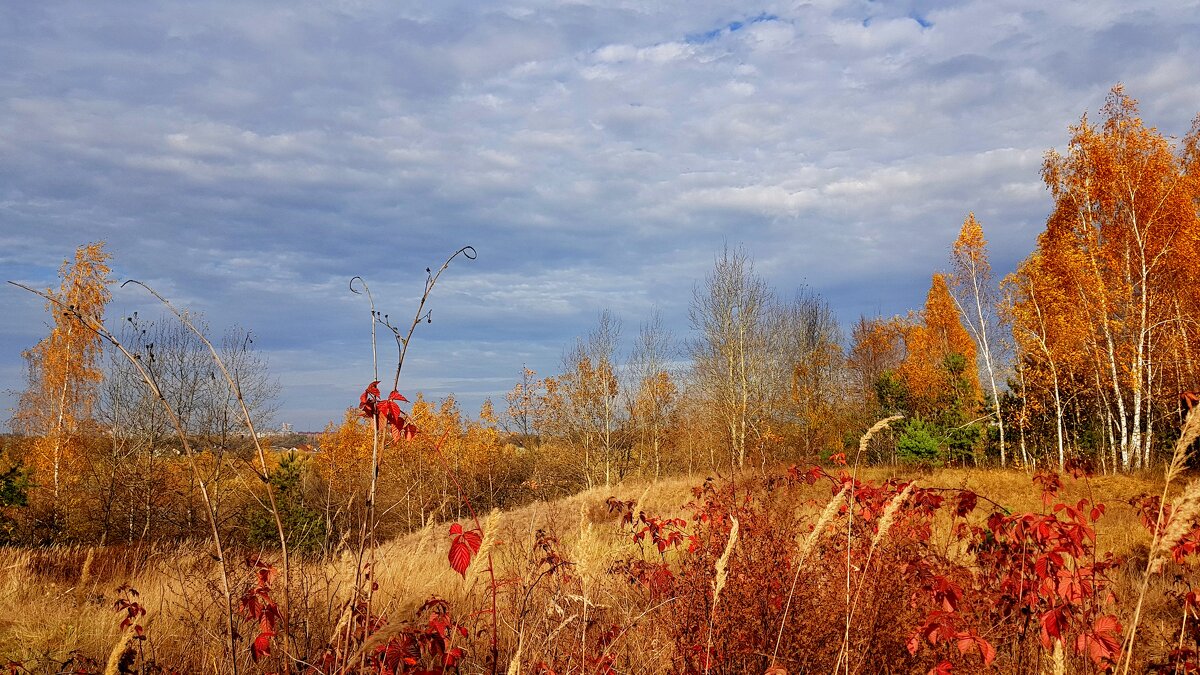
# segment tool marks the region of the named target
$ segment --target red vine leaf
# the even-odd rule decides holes
[[[460,524],[456,523],[450,527],[451,544],[448,555],[450,567],[465,578],[465,572],[471,561],[473,555],[479,551],[482,541],[482,536],[478,530],[464,531]]]
[[[256,663],[261,657],[270,655],[270,642],[275,633],[270,631],[266,631],[259,634],[251,646],[251,654],[252,658]]]
[[[1121,645],[1118,637],[1121,631],[1121,626],[1117,618],[1112,615],[1104,615],[1097,618],[1091,629],[1083,632],[1077,638],[1075,647],[1077,652],[1086,654],[1097,666],[1115,662],[1121,650]]]
[[[936,666],[927,673],[927,675],[952,675],[954,666],[950,661],[943,660]]]

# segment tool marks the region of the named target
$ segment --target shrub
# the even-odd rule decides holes
[[[913,418],[906,423],[897,442],[897,456],[901,462],[928,465],[940,465],[944,463],[944,456],[942,450],[943,440],[935,426],[926,422],[919,418]]]
[[[305,499],[304,480],[309,470],[307,458],[293,451],[282,455],[276,468],[272,470],[268,479],[275,492],[276,502],[287,537],[288,548],[299,554],[312,554],[320,551],[325,541],[326,528],[324,519],[320,511],[309,506]],[[249,541],[253,546],[278,547],[279,537],[273,516],[265,509],[259,509],[249,517]]]

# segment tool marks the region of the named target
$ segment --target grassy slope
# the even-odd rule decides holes
[[[75,649],[103,663],[120,636],[113,602],[118,585],[135,586],[148,613],[145,624],[160,662],[211,671],[221,662],[219,628],[221,624],[215,565],[202,544],[162,545],[114,549],[69,548],[41,551],[0,550],[0,657],[41,669],[66,660]],[[537,503],[490,517],[488,542],[502,579],[534,579],[528,552],[539,529],[555,536],[581,583],[576,605],[530,608],[527,620],[531,637],[522,648],[522,662],[554,650],[555,624],[600,605],[632,627],[617,640],[625,663],[653,663],[668,647],[657,643],[652,629],[636,622],[644,608],[630,598],[628,584],[608,572],[614,560],[636,553],[636,546],[622,533],[604,503],[609,496],[638,501],[641,509],[664,516],[689,517],[684,507],[702,476],[668,479],[654,485],[631,483],[608,489],[596,489],[550,503]],[[482,608],[488,581],[476,562],[463,580],[447,564],[446,524],[439,524],[384,544],[378,552],[376,608],[391,617],[408,617],[432,593],[447,598],[473,634],[488,623],[486,616],[468,617]],[[354,561],[348,556],[337,560],[307,563],[293,580],[295,597],[303,604],[304,625],[314,646],[328,637],[338,621],[338,600],[346,598],[353,581]],[[1149,538],[1126,503],[1131,496],[1156,489],[1155,481],[1129,476],[1110,476],[1091,480],[1096,499],[1109,505],[1108,515],[1100,521],[1098,549],[1137,559]],[[969,488],[1014,510],[1041,510],[1040,496],[1025,473],[958,469],[915,476],[922,485]],[[512,655],[516,645],[517,582],[504,590],[510,611],[504,615],[502,655]],[[829,499],[828,486],[811,487],[813,510]],[[1066,493],[1076,499],[1086,493],[1084,484],[1066,480]],[[880,481],[894,472],[873,468],[862,471],[863,476]],[[1126,595],[1135,575],[1118,581],[1118,595]],[[240,564],[237,571],[250,578]]]

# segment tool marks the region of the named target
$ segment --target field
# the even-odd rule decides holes
[[[860,471],[854,510],[846,512],[839,485],[838,466],[809,484],[803,469],[709,483],[703,475],[600,489],[482,517],[485,536],[462,576],[449,565],[447,525],[441,522],[379,545],[371,573],[371,626],[350,610],[357,568],[354,553],[293,563],[290,582],[290,641],[284,645],[280,619],[253,618],[253,598],[276,607],[283,597],[277,554],[242,551],[226,555],[251,561],[235,565],[242,601],[238,622],[241,639],[232,660],[227,651],[218,569],[205,543],[147,543],[135,546],[3,550],[0,556],[0,651],[14,672],[329,672],[332,659],[357,672],[657,673],[814,672],[1104,672],[1117,658],[1104,652],[1104,637],[1119,641],[1138,597],[1151,539],[1130,500],[1161,489],[1161,480],[1126,475],[1065,478],[1052,504],[1108,506],[1095,522],[1095,547],[1085,533],[1077,550],[1057,539],[1031,536],[998,548],[994,538],[965,535],[962,527],[988,529],[986,516],[1001,507],[1014,513],[1062,515],[1053,523],[1075,522],[1042,499],[1045,484],[1020,471],[949,469],[921,472],[875,468]],[[1151,578],[1131,670],[1145,673],[1183,640],[1170,569]],[[952,507],[967,493],[981,496],[972,512],[960,518],[949,508],[925,509],[935,495]],[[1044,642],[1038,614],[1063,608],[1061,635]],[[1027,560],[1052,567],[1048,588],[1036,573],[1007,574]],[[1110,635],[1100,630],[1107,615],[1121,624]],[[1028,591],[1037,595],[1029,611],[1022,610]],[[989,557],[1001,549],[1008,558],[995,565]],[[824,515],[823,537],[810,534]],[[251,643],[272,631],[258,652]],[[1004,584],[1032,582],[1020,591]]]

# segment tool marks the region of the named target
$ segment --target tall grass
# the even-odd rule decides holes
[[[908,656],[903,646],[915,614],[890,614],[888,603],[919,589],[892,567],[913,544],[912,499],[926,486],[956,486],[988,494],[1014,511],[1041,509],[1038,493],[1017,473],[944,469],[921,477],[919,485],[887,468],[868,468],[860,471],[859,480],[892,484],[869,523],[860,515],[852,542],[864,556],[851,558],[861,572],[852,572],[858,594],[850,640],[844,636],[844,537],[829,535],[849,494],[849,486],[796,485],[767,494],[743,486],[737,494],[777,500],[770,520],[761,512],[736,512],[737,535],[730,519],[721,519],[711,547],[689,555],[686,542],[660,553],[637,545],[604,504],[609,495],[639,503],[645,512],[689,519],[689,531],[705,536],[692,519],[698,477],[600,490],[487,515],[483,523],[502,589],[498,598],[500,671],[516,672],[592,672],[609,666],[619,673],[687,673],[685,619],[699,608],[702,630],[694,636],[712,652],[694,664],[713,673],[744,672],[751,662],[764,670],[773,663],[789,672],[832,672],[832,668],[871,673],[882,658],[896,659],[897,667],[928,670],[929,660],[954,656],[962,673],[978,668],[952,651]],[[58,672],[70,660],[92,659],[94,672],[104,672],[127,637],[112,606],[117,586],[134,585],[147,611],[145,657],[182,672],[232,672],[222,645],[220,571],[204,544],[165,543],[135,547],[0,550],[0,655],[38,673]],[[355,653],[368,660],[374,647],[419,624],[418,609],[432,594],[443,596],[469,633],[453,642],[467,650],[461,673],[489,672],[490,604],[481,590],[483,568],[472,569],[465,580],[447,567],[444,530],[433,525],[378,545],[374,610],[388,621],[369,641],[355,641]],[[294,649],[254,663],[244,642],[236,654],[239,670],[280,670],[285,657],[303,670],[351,621],[344,609],[354,594],[355,555],[295,560]],[[1117,504],[1135,492],[1162,488],[1160,483],[1129,477],[1095,479],[1096,499],[1113,504],[1096,537],[1114,542],[1117,555],[1136,555],[1152,542],[1130,527],[1137,517]],[[630,558],[666,564],[677,580],[655,591],[617,571]],[[1099,672],[1067,642],[1044,654],[1045,672]],[[1166,582],[1152,575],[1147,586],[1143,621],[1180,623],[1165,601]],[[1172,646],[1156,633],[1137,642],[1131,673]],[[1128,575],[1111,588],[1117,597],[1135,597],[1144,579]],[[252,583],[252,570],[239,565],[231,571],[235,591]],[[1024,673],[1002,652],[991,670],[1000,673]],[[954,524],[938,521],[928,543],[944,541]],[[1083,487],[1067,483],[1061,499],[1067,503],[1086,494]],[[733,651],[744,645],[761,653],[738,661]],[[772,535],[764,527],[791,518],[793,525]],[[702,574],[689,581],[678,572],[693,569]],[[775,593],[778,605],[758,601]],[[230,551],[232,561],[250,552]]]

